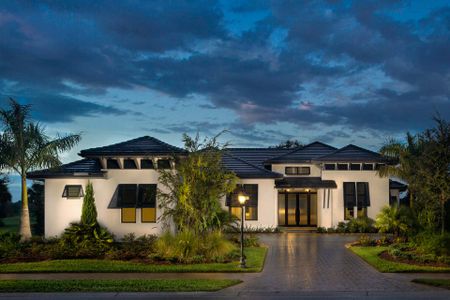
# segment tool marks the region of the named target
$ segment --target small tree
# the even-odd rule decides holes
[[[176,170],[159,170],[160,174],[159,180],[166,189],[160,189],[158,193],[159,207],[163,209],[162,219],[167,224],[169,220],[173,220],[177,229],[183,231],[192,231],[198,234],[208,231],[212,228],[221,226],[221,217],[223,212],[220,201],[225,195],[233,191],[236,185],[237,179],[236,175],[232,172],[226,170],[222,164],[222,152],[227,145],[222,145],[217,142],[218,135],[210,139],[206,139],[202,142],[199,141],[199,134],[194,139],[184,133],[183,138],[186,149],[190,155],[177,159]]]
[[[92,183],[89,180],[86,186],[85,194],[83,200],[82,210],[81,221],[82,224],[90,225],[98,223],[97,222],[97,212],[96,208],[94,195]]]
[[[392,232],[395,237],[407,235],[406,234],[409,230],[413,228],[413,220],[411,216],[408,208],[406,207],[394,205],[395,206],[387,206],[383,207],[381,211],[377,216],[375,222],[375,226],[380,232],[385,233]]]

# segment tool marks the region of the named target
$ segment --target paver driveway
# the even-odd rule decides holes
[[[193,299],[201,298],[216,299],[233,299],[237,297],[242,297],[252,299],[292,299],[301,298],[322,299],[349,298],[358,299],[363,297],[373,299],[450,299],[450,291],[443,289],[410,283],[411,276],[399,274],[384,274],[377,271],[344,247],[345,244],[355,240],[355,236],[307,234],[287,233],[289,234],[273,234],[261,235],[261,240],[270,247],[263,272],[250,274],[166,274],[161,277],[167,278],[175,276],[182,278],[239,278],[245,280],[242,284],[214,293],[138,293],[70,294],[54,294],[40,295],[39,299],[105,299],[114,297],[118,299],[172,298]],[[109,274],[105,277],[112,278],[119,276],[127,278],[154,278],[159,274]],[[37,299],[37,295],[22,295],[15,296]],[[450,278],[449,274],[436,274],[442,277]],[[0,298],[13,296],[2,294]],[[93,273],[89,278],[95,278]],[[76,274],[67,274],[72,276]]]

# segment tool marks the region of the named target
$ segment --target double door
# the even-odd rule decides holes
[[[279,193],[279,225],[284,226],[317,226],[317,194],[308,192],[300,192],[296,193]]]

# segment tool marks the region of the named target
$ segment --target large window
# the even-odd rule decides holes
[[[344,219],[349,220],[355,216],[355,210],[356,208],[357,217],[367,216],[367,209],[370,205],[369,187],[368,182],[343,182],[344,202]]]
[[[136,223],[136,209],[141,208],[141,222],[144,223],[156,222],[156,191],[157,189],[156,184],[119,184],[115,194],[117,198],[112,200],[111,202],[116,201],[117,203],[115,207],[121,208],[122,223]]]
[[[243,184],[242,188],[248,195],[250,199],[246,202],[245,211],[245,220],[258,220],[258,184]],[[237,190],[231,194],[227,196],[226,205],[229,206],[230,213],[235,216],[239,219],[241,219],[241,207],[237,198],[238,196]]]
[[[288,166],[290,167],[285,167],[285,174],[288,175],[310,175],[310,167],[294,167]]]
[[[67,198],[79,198],[84,196],[82,186],[80,185],[66,185],[63,191],[62,197]]]

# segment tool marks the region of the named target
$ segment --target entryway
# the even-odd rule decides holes
[[[317,192],[280,192],[278,195],[278,226],[308,227],[317,226]]]

